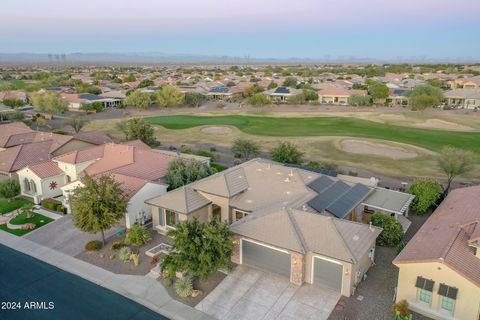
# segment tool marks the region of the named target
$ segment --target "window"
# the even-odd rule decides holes
[[[424,289],[419,289],[419,300],[428,304],[432,303],[431,302],[432,294],[432,292]]]
[[[165,210],[166,224],[168,226],[174,227],[176,225],[177,221],[177,216],[176,212],[169,210]]]
[[[30,191],[30,184],[27,178],[25,178],[24,181],[24,187],[25,191]]]
[[[247,216],[248,214],[248,213],[243,211],[237,210],[235,210],[235,220],[237,221]]]
[[[443,296],[441,299],[441,308],[450,312],[453,312],[454,304],[455,304],[455,300],[450,298],[446,297]]]
[[[212,207],[212,220],[219,222],[221,222],[221,207],[215,204],[213,204]]]
[[[71,182],[71,177],[68,175],[66,175],[66,182],[69,183]]]

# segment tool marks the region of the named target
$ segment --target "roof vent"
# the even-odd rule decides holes
[[[303,205],[302,208],[303,211],[307,211],[307,206],[305,205]]]
[[[284,181],[284,182],[288,182],[286,183],[290,182],[290,180],[288,176]]]
[[[280,172],[276,172],[277,175],[282,175],[282,173]]]
[[[359,240],[359,236],[358,235],[354,235],[353,238],[354,241],[358,241]]]
[[[271,167],[271,164],[269,163],[267,166],[268,171]]]

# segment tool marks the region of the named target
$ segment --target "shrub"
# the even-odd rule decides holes
[[[87,242],[87,244],[85,246],[85,250],[90,251],[97,251],[101,249],[102,247],[102,242],[98,240],[94,240]]]
[[[403,237],[403,229],[401,225],[395,218],[385,214],[381,213],[375,213],[371,218],[372,225],[383,228],[383,230],[377,239],[377,243],[382,246],[386,246],[391,247],[398,245],[402,241]]]
[[[256,106],[260,106],[267,105],[271,104],[271,103],[270,99],[266,96],[262,94],[256,94],[247,99],[246,103],[250,105]]]
[[[59,212],[63,212],[62,211],[63,204],[60,201],[53,199],[45,199],[41,201],[41,206],[46,209],[53,211]]]
[[[392,306],[393,315],[395,320],[410,320],[412,319],[412,315],[410,313],[408,309],[409,305],[407,301],[405,299],[400,301]]]
[[[121,248],[126,246],[126,244],[120,241],[116,241],[112,244],[111,249],[113,250],[117,250],[121,249]]]
[[[413,182],[406,192],[415,195],[410,207],[413,213],[418,214],[425,214],[429,208],[433,206],[436,202],[442,195],[443,191],[441,184],[434,180],[428,179],[421,179]]]
[[[288,141],[281,142],[270,151],[270,153],[272,160],[283,163],[298,164],[302,163],[302,157],[303,153],[300,151],[296,145]]]
[[[396,251],[397,256],[399,253],[400,255],[400,253],[406,245],[406,242],[403,240],[399,242],[395,249]]]
[[[132,253],[131,249],[128,247],[122,247],[119,252],[119,259],[124,263],[130,260],[130,257]]]
[[[142,245],[148,242],[152,239],[150,232],[143,226],[138,224],[133,224],[129,230],[128,228],[127,234],[125,240],[125,244],[130,245],[138,245],[136,246]]]
[[[180,279],[177,279],[175,283],[175,290],[178,295],[183,298],[190,297],[193,291],[193,285],[191,277],[186,276]]]
[[[137,253],[132,253],[130,256],[130,260],[132,260],[135,267],[138,267],[139,263],[139,254]]]
[[[0,182],[0,198],[12,199],[19,195],[21,190],[20,189],[20,185],[18,181],[18,180],[9,179]]]
[[[212,152],[207,151],[203,150],[198,150],[195,154],[199,156],[207,157],[214,161],[217,159],[217,155]]]

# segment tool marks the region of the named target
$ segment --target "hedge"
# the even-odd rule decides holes
[[[46,209],[53,211],[59,212],[63,212],[63,205],[60,201],[53,199],[45,199],[41,201],[41,206]]]

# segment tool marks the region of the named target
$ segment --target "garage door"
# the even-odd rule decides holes
[[[313,283],[316,284],[327,287],[336,291],[340,292],[342,287],[343,267],[342,265],[326,260],[315,257],[313,259],[313,269],[314,273],[313,276]]]
[[[242,240],[242,264],[243,264],[257,268],[263,271],[271,272],[290,278],[291,260],[290,254],[246,240]]]

